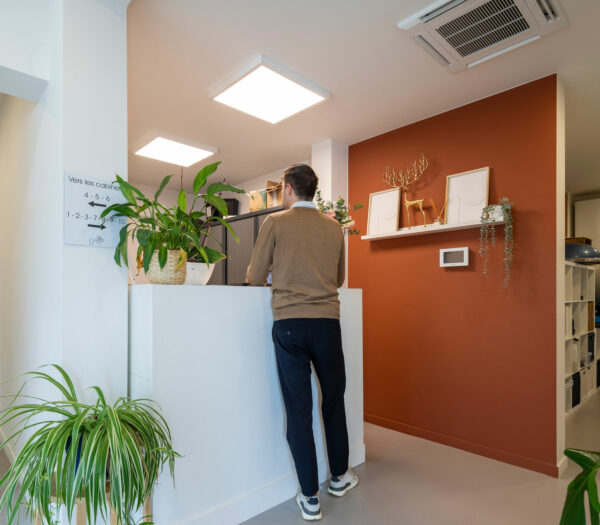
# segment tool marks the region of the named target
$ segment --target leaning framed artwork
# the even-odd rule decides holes
[[[393,232],[398,230],[399,222],[400,200],[400,188],[395,188],[370,194],[369,201],[367,231],[367,235],[374,235]]]
[[[489,185],[489,167],[484,167],[479,169],[448,176],[446,187],[446,195],[447,203],[445,217],[446,224],[480,221],[483,208],[488,205]]]

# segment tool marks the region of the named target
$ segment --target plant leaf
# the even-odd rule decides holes
[[[600,513],[600,502],[598,498],[598,491],[595,476],[588,476],[588,495],[590,503],[590,513],[593,514],[595,510],[596,514]]]
[[[145,248],[147,246],[149,238],[153,231],[145,228],[139,228],[136,233],[136,235],[139,245]]]
[[[114,254],[114,259],[117,265],[120,266],[121,266],[120,254],[121,254],[121,246],[119,245],[117,245]]]
[[[160,195],[165,187],[169,182],[172,176],[174,175],[167,175],[162,181],[159,187],[154,196],[154,202],[157,202]]]
[[[143,257],[144,271],[148,273],[149,265],[155,250],[155,239],[153,236],[148,242],[147,246],[143,251]]]
[[[141,191],[130,184],[118,175],[116,175],[116,181],[119,185],[121,192],[128,202],[135,205],[137,204],[136,198],[134,195],[134,193],[143,198],[144,196]]]
[[[223,216],[227,215],[227,205],[224,199],[216,195],[205,195],[204,198],[206,202],[217,209]]]
[[[232,235],[235,240],[239,243],[239,239],[237,235],[235,233],[231,225],[226,221],[220,217],[219,217],[214,216],[210,218],[211,220],[219,222],[225,226],[229,231]]]
[[[208,165],[201,169],[197,174],[195,178],[193,183],[193,187],[194,195],[197,195],[200,189],[205,185],[207,180],[210,175],[216,171],[221,162],[220,161]]]
[[[585,492],[588,491],[590,513],[590,517],[592,525],[599,525],[599,512],[596,507],[598,503],[597,486],[595,480],[596,475],[600,466],[600,453],[596,452],[573,449],[566,449],[564,454],[582,467],[583,471],[569,484],[561,518],[560,525],[581,525],[586,523],[585,508]]]
[[[168,256],[168,252],[166,246],[160,246],[158,254],[159,265],[162,270],[166,264]]]
[[[181,189],[178,196],[178,209],[180,210],[184,213],[186,213],[187,207],[186,194],[184,189]]]
[[[220,192],[225,191],[229,191],[237,193],[245,193],[245,190],[236,187],[222,182],[217,182],[209,185],[207,189],[207,195],[213,195]]]
[[[204,247],[204,250],[208,259],[208,263],[215,263],[226,258],[226,255],[219,251],[208,247]]]

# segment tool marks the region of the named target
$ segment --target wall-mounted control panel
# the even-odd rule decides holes
[[[440,267],[454,267],[469,266],[469,247],[458,247],[460,248],[440,249]]]

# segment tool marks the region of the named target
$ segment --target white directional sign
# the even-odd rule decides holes
[[[100,215],[104,209],[112,204],[126,201],[117,184],[105,179],[99,179],[65,172],[64,179],[64,234],[65,244],[114,248],[118,243],[120,230],[127,222],[126,218],[121,217],[103,222]]]

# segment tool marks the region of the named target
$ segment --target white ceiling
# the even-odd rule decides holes
[[[431,4],[431,0],[226,0],[133,0],[128,8],[129,180],[156,185],[167,173],[179,173],[178,167],[133,155],[132,150],[154,130],[219,148],[219,154],[202,162],[223,161],[219,174],[234,183],[253,178],[309,156],[312,144],[330,137],[351,144],[558,71],[566,87],[567,129],[567,187],[572,191],[600,190],[600,60],[597,53],[600,48],[600,3],[596,0],[560,0],[570,22],[566,28],[471,69],[454,74],[448,72],[396,27],[396,22]],[[333,93],[331,99],[274,126],[210,100],[207,92],[262,52]],[[202,163],[184,170],[187,186]]]

